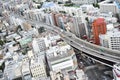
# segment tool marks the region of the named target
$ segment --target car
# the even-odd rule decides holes
[[[120,80],[120,63],[116,64],[113,66],[113,76],[115,80]]]
[[[65,31],[61,29],[60,31],[62,32]]]
[[[81,45],[79,46],[83,48],[85,46]]]
[[[103,54],[99,54],[103,56],[105,55]]]
[[[68,37],[72,37],[70,34]]]
[[[120,62],[119,64],[115,64],[113,67],[113,68],[120,76]]]

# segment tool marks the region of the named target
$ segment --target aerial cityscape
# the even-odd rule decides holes
[[[120,80],[120,0],[0,0],[0,80]]]

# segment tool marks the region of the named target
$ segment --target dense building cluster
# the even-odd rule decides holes
[[[83,67],[83,63],[78,63],[79,59],[77,59],[76,55],[75,48],[74,48],[65,42],[63,38],[66,35],[59,35],[59,33],[63,32],[67,32],[78,38],[90,43],[91,44],[102,46],[108,48],[112,50],[119,51],[120,49],[120,28],[119,21],[120,17],[119,12],[120,14],[119,0],[111,1],[113,0],[106,0],[101,2],[100,0],[55,0],[51,1],[39,0],[8,0],[10,1],[5,0],[1,0],[0,3],[0,80],[89,80],[84,71]],[[57,29],[58,27],[60,30],[60,32],[55,31],[50,29],[50,26],[52,26]],[[114,71],[114,75],[117,79],[120,75],[118,70],[118,73]],[[49,28],[46,28],[46,25],[49,26]],[[71,44],[74,41],[70,41]],[[84,46],[85,45],[81,46],[83,48]],[[116,68],[114,69],[117,71]]]

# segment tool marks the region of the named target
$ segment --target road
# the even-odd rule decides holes
[[[44,26],[46,28],[50,29],[52,31],[56,32],[61,36],[63,40],[67,42],[67,43],[80,50],[91,55],[104,59],[115,63],[119,63],[120,61],[120,57],[119,59],[120,55],[120,52],[118,51],[114,51],[109,49],[103,48],[105,47],[98,46],[82,40],[78,38],[73,34],[69,32],[64,31],[57,27],[56,26],[48,25],[42,22],[39,22],[27,20],[27,22],[32,24]],[[104,50],[104,52],[100,51],[103,50]]]
[[[93,56],[94,56],[107,60],[115,63],[119,63],[120,61],[120,57],[119,59],[120,55],[120,51],[114,50],[114,51],[110,49],[104,47],[98,46],[94,44],[92,44],[88,42],[78,38],[73,34],[69,32],[64,31],[58,27],[56,26],[47,24],[43,22],[32,21],[30,20],[25,20],[24,18],[16,16],[17,17],[23,20],[24,21],[25,21],[36,26],[37,24],[38,28],[42,26],[46,28],[59,34],[62,38],[62,39],[72,46],[84,52]]]

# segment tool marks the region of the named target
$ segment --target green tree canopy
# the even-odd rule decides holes
[[[0,40],[0,45],[3,46],[4,45],[4,41]]]

